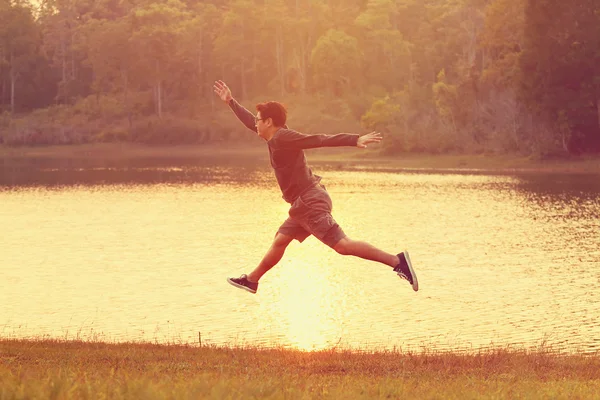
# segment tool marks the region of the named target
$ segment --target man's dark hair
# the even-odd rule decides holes
[[[261,103],[256,105],[256,110],[261,113],[261,117],[263,120],[268,118],[272,119],[274,125],[278,127],[283,127],[286,123],[287,115],[287,111],[284,105],[278,102],[272,101]]]

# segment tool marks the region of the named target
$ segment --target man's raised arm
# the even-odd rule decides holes
[[[219,80],[220,81],[216,81],[213,87],[215,94],[223,101],[228,104],[240,121],[249,129],[256,133],[257,132],[256,125],[256,119],[254,115],[249,111],[237,102],[232,96],[231,91],[228,87],[223,81]]]
[[[366,148],[368,144],[378,142],[382,140],[381,134],[377,132],[373,132],[361,136],[357,134],[342,133],[334,135],[327,135],[323,134],[309,135],[291,130],[285,130],[276,136],[276,145],[281,148],[300,149],[306,149],[324,147],[355,146],[361,148]]]

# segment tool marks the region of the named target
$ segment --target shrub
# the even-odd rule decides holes
[[[130,141],[148,144],[185,144],[202,143],[209,134],[207,126],[195,120],[178,118],[171,116],[162,118],[154,117],[148,117],[134,122],[130,134]]]

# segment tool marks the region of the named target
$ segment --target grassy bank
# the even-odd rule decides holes
[[[541,172],[564,173],[589,173],[600,174],[600,156],[588,156],[566,159],[545,160],[515,155],[510,155],[420,154],[383,155],[375,145],[372,149],[339,148],[317,149],[307,151],[310,162],[316,164],[327,164],[342,168],[359,168],[436,171],[467,171],[476,170],[486,172]],[[246,158],[262,162],[268,158],[266,146],[257,139],[256,143],[241,145],[227,143],[206,145],[170,146],[150,146],[127,143],[105,143],[78,145],[35,147],[14,147],[0,146],[0,159],[22,162],[39,159],[62,159],[94,161],[98,162],[134,159],[194,159],[211,158],[215,159]]]
[[[0,399],[27,398],[52,399],[200,399],[204,398],[219,399],[245,398],[268,399],[302,399],[315,398],[340,399],[405,398],[434,399],[463,399],[482,398],[505,399],[523,398],[530,399],[600,399],[600,356],[556,355],[542,351],[534,352],[498,350],[473,355],[385,352],[329,351],[311,352],[277,349],[195,347],[174,345],[93,343],[89,342],[29,341],[0,339]]]

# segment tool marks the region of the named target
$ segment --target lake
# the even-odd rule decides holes
[[[309,350],[348,348],[359,350],[470,351],[491,348],[546,348],[563,352],[598,352],[600,348],[600,175],[486,174],[477,171],[436,173],[320,163],[312,166],[333,198],[334,217],[350,238],[365,240],[391,253],[409,250],[421,289],[416,294],[386,266],[338,254],[313,238],[290,244],[281,262],[262,279],[256,296],[230,286],[225,278],[252,271],[262,257],[288,211],[267,161],[249,159],[221,162],[217,157],[200,160],[153,159],[108,163],[47,160],[25,164],[6,160],[0,166],[0,223],[3,232],[0,247],[0,337],[98,340],[112,342],[142,341],[212,345],[285,347]]]

